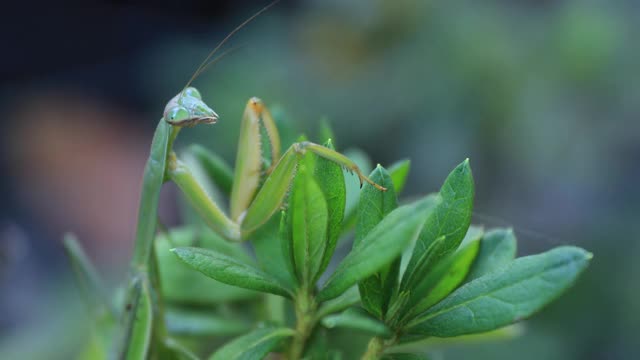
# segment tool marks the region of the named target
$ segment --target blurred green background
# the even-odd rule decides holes
[[[640,356],[640,285],[640,188],[640,4],[633,1],[516,1],[319,0],[282,2],[241,31],[228,46],[240,46],[194,82],[221,119],[217,125],[184,131],[180,143],[202,142],[232,162],[243,106],[252,95],[284,110],[296,128],[314,138],[324,117],[334,128],[338,149],[363,148],[375,162],[387,165],[403,157],[413,160],[406,195],[411,196],[436,191],[450,169],[469,156],[477,185],[474,223],[490,226],[513,226],[519,239],[519,256],[539,252],[561,244],[575,244],[595,253],[592,265],[574,288],[525,325],[525,335],[510,341],[433,350],[438,359],[631,359]],[[131,251],[141,174],[154,128],[167,100],[180,90],[207,52],[231,29],[265,4],[257,1],[176,3],[98,2],[102,8],[56,8],[52,14],[33,10],[34,19],[14,22],[26,25],[44,22],[52,27],[22,33],[17,25],[4,33],[17,50],[2,70],[7,79],[1,89],[5,128],[2,137],[2,211],[0,219],[0,358],[69,358],[78,348],[87,319],[60,248],[61,233],[73,229],[113,284],[122,280]],[[162,218],[170,224],[179,224],[173,187],[163,193]],[[32,36],[36,42],[21,41],[18,36]]]

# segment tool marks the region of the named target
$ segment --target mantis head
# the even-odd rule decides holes
[[[176,126],[193,126],[200,123],[209,124],[215,124],[219,118],[216,112],[204,103],[198,90],[193,87],[189,87],[182,91],[169,101],[165,108],[163,118],[170,124]]]

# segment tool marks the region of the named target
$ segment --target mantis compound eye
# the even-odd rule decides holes
[[[188,119],[190,116],[189,111],[185,108],[181,106],[176,106],[169,111],[166,116],[166,120],[173,123]]]
[[[193,87],[188,87],[185,91],[185,95],[189,96],[194,97],[201,100],[202,99],[201,96],[200,92],[195,88]]]

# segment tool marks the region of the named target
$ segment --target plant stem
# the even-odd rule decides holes
[[[294,335],[290,349],[289,360],[298,360],[303,356],[306,343],[315,325],[316,319],[315,313],[317,308],[314,297],[305,289],[303,289],[295,299],[296,315],[297,322],[296,327],[296,334]]]
[[[378,337],[373,337],[370,341],[366,353],[362,356],[361,360],[375,360],[379,359],[387,348],[394,345],[397,340],[397,335],[389,339],[385,339]]]

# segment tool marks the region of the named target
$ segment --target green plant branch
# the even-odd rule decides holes
[[[368,345],[367,350],[363,356],[362,355],[362,360],[377,360],[383,352],[385,348],[384,340],[378,337],[373,337],[370,341]]]
[[[293,337],[289,353],[289,360],[296,360],[301,359],[304,353],[306,343],[310,336],[317,322],[317,315],[316,317],[317,305],[315,299],[309,290],[303,288],[294,299],[295,304],[296,322],[296,332]]]
[[[396,344],[398,337],[397,335],[389,339],[385,339],[380,337],[373,337],[368,344],[367,350],[360,360],[378,360],[383,354],[385,350],[392,346]]]

